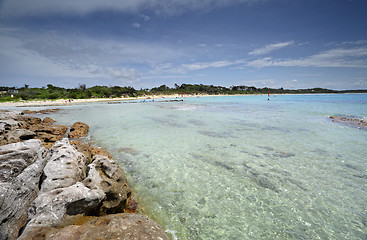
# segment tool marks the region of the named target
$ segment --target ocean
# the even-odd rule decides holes
[[[367,129],[332,122],[328,116],[344,116],[367,118],[367,94],[317,94],[311,95],[273,95],[268,102],[267,96],[225,96],[184,98],[183,102],[149,102],[110,104],[100,103],[62,107],[62,111],[50,116],[62,124],[71,124],[76,121],[82,121],[90,125],[90,138],[98,145],[108,150],[124,170],[132,188],[137,192],[146,213],[162,225],[173,239],[367,239]]]

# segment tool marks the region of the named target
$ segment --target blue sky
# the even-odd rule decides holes
[[[150,88],[165,84],[172,87],[176,83],[209,84],[226,86],[239,85],[292,89],[320,87],[334,89],[367,89],[367,0],[144,0],[0,0],[0,86],[23,86],[27,84],[34,88],[49,84],[72,88],[84,83],[89,87],[96,85],[119,86],[132,86],[136,88]]]

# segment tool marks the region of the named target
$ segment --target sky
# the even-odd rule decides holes
[[[0,0],[0,86],[10,86],[21,87],[26,84],[32,87],[41,87],[50,84],[61,87],[74,88],[85,83],[89,88],[96,85],[113,86],[131,86],[138,89],[157,87],[164,84],[170,87],[183,83],[194,84],[217,85],[228,87],[236,85],[292,89],[319,87],[338,90],[347,89],[367,89],[367,0],[361,0],[96,0]]]

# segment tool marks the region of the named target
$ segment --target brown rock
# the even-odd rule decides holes
[[[91,146],[89,144],[80,142],[81,141],[73,140],[71,143],[74,147],[75,148],[85,156],[88,160],[88,164],[89,164],[92,156],[91,155],[91,149],[90,151]]]
[[[47,114],[56,112],[60,110],[59,108],[55,109],[46,109],[37,111],[25,110],[21,113],[26,114]]]
[[[112,157],[109,152],[104,149],[100,147],[93,147],[91,151],[92,157],[96,155],[100,155],[108,157],[108,158],[112,158]]]
[[[70,132],[68,136],[71,140],[72,139],[83,137],[87,134],[89,130],[89,126],[86,124],[82,122],[77,122],[73,124],[70,130]]]
[[[55,120],[49,117],[47,117],[43,119],[42,122],[42,123],[47,124],[51,124],[57,121],[55,121]]]
[[[53,143],[62,139],[62,136],[58,135],[55,135],[44,132],[37,132],[37,137],[35,138],[39,139],[44,142],[51,142]]]
[[[66,133],[68,128],[67,126],[59,125],[54,125],[36,124],[38,125],[33,125],[29,127],[30,132],[31,131],[38,132],[42,132],[51,133],[49,134],[64,136]]]
[[[124,240],[140,240],[144,239],[155,240],[169,240],[169,238],[162,227],[161,227],[155,222],[147,217],[141,215],[135,214],[122,213],[120,214],[110,215],[102,217],[88,217],[79,224],[69,225],[62,228],[52,228],[48,227],[44,228],[35,228],[22,235],[19,240],[37,240],[41,239],[48,240],[85,240],[96,239],[113,240],[117,239]],[[78,216],[73,218],[77,220]]]

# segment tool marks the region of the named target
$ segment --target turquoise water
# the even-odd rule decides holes
[[[163,226],[174,238],[181,239],[367,239],[367,130],[331,122],[327,117],[337,115],[367,118],[367,94],[348,94],[343,95],[284,95],[272,96],[268,102],[266,96],[248,96],[187,98],[182,102],[163,103],[109,104],[105,103],[68,107],[53,116],[58,122],[71,124],[76,121],[85,121],[90,127],[91,135],[99,145],[109,150],[125,171],[130,183],[140,196],[146,212]]]

